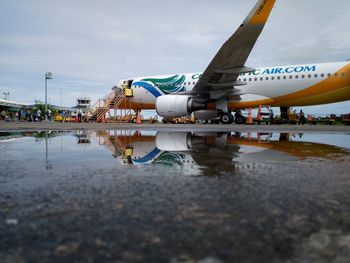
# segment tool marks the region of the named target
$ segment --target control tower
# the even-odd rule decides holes
[[[91,99],[88,97],[78,97],[76,100],[76,106],[72,108],[73,110],[73,115],[76,115],[79,109],[81,111],[83,115],[86,115],[90,110],[91,112]]]
[[[77,98],[76,102],[77,108],[84,109],[82,108],[86,108],[90,109],[91,105],[91,99],[87,97],[80,97],[78,98]]]

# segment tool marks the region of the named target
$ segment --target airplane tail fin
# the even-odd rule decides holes
[[[275,4],[276,0],[259,0],[254,7],[246,19],[245,18],[244,24],[253,25],[262,25],[266,23],[273,8]]]

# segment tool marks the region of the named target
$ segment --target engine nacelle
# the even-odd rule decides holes
[[[215,119],[219,117],[218,111],[216,110],[202,110],[200,111],[196,111],[194,114],[195,119],[198,120],[211,120]]]
[[[162,151],[177,152],[182,152],[189,151],[191,148],[191,137],[189,133],[185,132],[158,132],[156,136],[156,145],[158,149]]]
[[[173,118],[178,117],[183,117],[191,114],[192,112],[205,109],[206,107],[206,103],[198,101],[194,98],[190,96],[186,95],[165,95],[157,98],[156,103],[156,110],[158,114],[163,117]]]

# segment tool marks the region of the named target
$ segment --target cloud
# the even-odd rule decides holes
[[[78,94],[97,98],[106,95],[118,80],[135,76],[154,75],[182,72],[194,72],[204,70],[222,44],[236,29],[254,4],[255,0],[240,1],[224,0],[219,2],[194,0],[190,2],[183,0],[170,2],[152,0],[148,1],[134,0],[127,1],[115,0],[104,0],[96,2],[92,0],[62,1],[17,0],[17,1],[0,1],[0,90],[10,90],[12,99],[22,101],[34,100],[43,96],[43,75],[46,70],[54,71],[54,78],[50,83],[50,94],[53,103],[60,104],[59,90],[63,90],[63,105],[73,105]],[[347,17],[350,12],[350,3],[346,0],[338,0],[336,4],[330,0],[307,1],[297,0],[278,1],[267,25],[246,65],[254,67],[335,61],[350,58],[350,34],[348,34]]]

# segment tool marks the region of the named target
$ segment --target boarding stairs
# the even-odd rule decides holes
[[[126,97],[125,92],[124,94],[123,90],[118,91],[114,90],[103,99],[99,99],[92,108],[92,110],[90,114],[86,117],[86,121],[93,122],[100,122],[104,121],[106,113],[111,109],[113,109],[118,108],[118,107]]]

